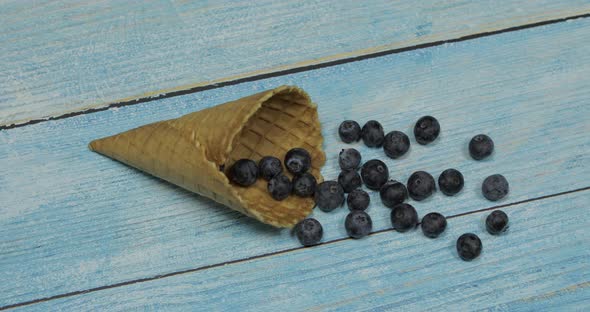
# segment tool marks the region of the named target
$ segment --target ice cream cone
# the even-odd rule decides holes
[[[230,183],[225,172],[237,159],[248,158],[257,161],[264,156],[271,155],[282,160],[289,148],[302,147],[309,151],[312,157],[312,174],[321,182],[320,169],[325,162],[325,155],[322,149],[322,136],[316,107],[304,91],[296,87],[284,86],[256,94],[170,120],[150,124],[112,136],[90,142],[90,149],[209,198],[240,212],[276,227],[291,227],[311,213],[314,204],[312,198],[301,198],[293,195],[282,201],[275,201],[268,193],[266,180],[260,179],[251,187],[241,187]]]

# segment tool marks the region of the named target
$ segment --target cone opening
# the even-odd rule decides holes
[[[295,88],[278,89],[267,98],[262,100],[258,109],[254,112],[235,137],[225,165],[226,172],[234,162],[242,158],[248,158],[258,162],[263,156],[274,156],[282,160],[289,149],[299,147],[306,149],[312,155],[312,168],[311,173],[320,181],[322,180],[320,169],[326,160],[321,147],[322,143],[321,129],[315,106],[304,92]],[[247,203],[250,213],[264,222],[278,226],[292,226],[309,214],[313,206],[312,198],[299,198],[295,196],[291,196],[282,201],[277,201],[271,198],[267,190],[267,182],[260,178],[255,185],[247,188],[235,187],[239,197]],[[290,174],[284,170],[287,175],[292,178]]]

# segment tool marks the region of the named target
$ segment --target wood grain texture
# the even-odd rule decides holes
[[[389,49],[448,39],[530,23],[582,14],[590,12],[590,2],[583,0],[558,1],[548,0],[529,1],[523,0],[503,1],[501,5],[492,0],[476,1],[443,0],[421,1],[375,1],[367,2],[334,0],[328,1],[273,1],[269,0],[247,1],[224,0],[220,1],[80,1],[62,0],[58,1],[5,1],[0,4],[0,76],[0,125],[9,124],[107,105],[111,103],[145,97],[212,83]]]
[[[31,310],[44,311],[50,308],[69,310],[82,306],[88,309],[105,310],[161,310],[244,311],[431,311],[435,310],[466,311],[495,308],[502,311],[511,310],[513,304],[523,310],[545,310],[544,295],[555,297],[556,301],[562,296],[573,296],[578,300],[587,300],[590,290],[590,216],[587,212],[590,190],[537,202],[514,206],[504,210],[510,215],[510,230],[505,235],[492,236],[485,232],[484,220],[489,212],[474,214],[448,220],[448,228],[442,236],[434,240],[425,237],[417,231],[402,234],[395,232],[378,233],[361,240],[349,240],[208,270],[52,301],[31,307]],[[471,262],[464,262],[456,256],[455,243],[458,236],[470,231],[481,238],[483,245],[482,256]],[[581,307],[574,302],[568,302],[569,307]]]
[[[352,118],[364,122],[372,118],[380,119],[387,130],[399,129],[408,133],[418,117],[430,113],[440,120],[443,131],[437,143],[420,147],[414,142],[408,155],[399,161],[387,160],[393,178],[403,181],[415,170],[427,170],[436,176],[446,168],[455,167],[465,173],[466,188],[456,199],[438,195],[416,205],[420,215],[434,210],[450,215],[491,206],[480,194],[480,183],[486,175],[503,173],[512,185],[511,193],[501,204],[588,186],[590,171],[590,122],[590,81],[587,77],[590,67],[590,18],[485,38],[462,43],[410,52],[254,82],[132,106],[43,123],[0,132],[0,199],[0,280],[12,282],[0,284],[0,305],[4,305],[141,278],[204,266],[299,246],[288,232],[271,229],[225,208],[88,151],[88,141],[147,123],[177,116],[283,84],[299,85],[309,92],[318,105],[328,159],[322,175],[328,179],[337,177],[337,154],[344,145],[337,139],[336,128],[343,119]],[[468,139],[480,132],[488,133],[496,142],[497,152],[491,159],[481,162],[470,160],[465,149]],[[343,221],[347,209],[341,209],[330,214],[318,212],[314,215],[325,225],[325,240],[344,237]],[[389,228],[389,210],[379,205],[378,196],[373,196],[373,204],[369,209],[376,229]],[[382,150],[365,148],[357,144],[366,160],[375,157],[385,159]]]
[[[562,288],[557,287],[553,287],[554,290],[543,290],[538,293],[533,294],[520,299],[500,304],[489,311],[587,311],[590,304],[590,282],[587,278],[586,281],[566,286],[564,284]]]

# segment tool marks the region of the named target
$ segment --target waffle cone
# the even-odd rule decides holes
[[[321,182],[320,169],[326,160],[322,147],[322,136],[316,107],[304,91],[296,87],[284,86],[169,120],[153,123],[112,136],[92,141],[89,146],[92,150],[211,199],[267,224],[279,227],[291,227],[311,213],[314,199],[291,196],[282,201],[273,200],[267,192],[267,182],[261,178],[251,187],[241,187],[230,183],[225,172],[237,159],[248,158],[257,161],[264,156],[271,155],[282,160],[289,149],[296,147],[305,148],[312,156],[312,174]]]

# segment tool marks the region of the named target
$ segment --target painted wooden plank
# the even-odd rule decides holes
[[[458,37],[590,12],[590,2],[586,0],[555,1],[551,0],[528,1],[524,0],[503,1],[502,6],[493,1],[441,1],[389,1],[383,0],[367,2],[334,0],[321,2],[305,0],[293,1],[260,0],[256,1],[81,1],[62,0],[58,1],[3,1],[0,6],[0,73],[0,124],[22,123],[26,120],[58,115],[133,99],[249,76],[385,50]]]
[[[590,171],[589,105],[590,93],[590,18],[574,21],[455,44],[384,57],[254,82],[49,122],[0,132],[0,199],[0,279],[11,283],[0,283],[0,306],[58,294],[214,264],[299,246],[288,232],[271,229],[200,197],[163,183],[87,150],[88,141],[147,123],[176,116],[283,84],[295,84],[307,89],[318,104],[328,158],[322,174],[329,179],[337,176],[336,156],[343,146],[337,138],[336,129],[341,120],[351,117],[363,122],[371,118],[380,119],[387,130],[400,129],[409,133],[413,122],[424,114],[432,114],[440,120],[444,132],[435,144],[427,146],[413,144],[408,156],[398,161],[388,160],[393,178],[405,181],[412,171],[423,169],[436,175],[449,167],[456,167],[466,175],[466,188],[458,198],[450,198],[439,195],[415,205],[421,215],[434,210],[449,215],[491,206],[478,192],[482,178],[493,173],[503,173],[512,184],[511,193],[503,204],[588,186]],[[486,131],[496,141],[497,152],[490,160],[478,163],[468,158],[465,148],[470,136]],[[346,208],[330,214],[318,212],[315,216],[325,224],[327,240],[345,237],[342,224]],[[389,211],[378,204],[375,195],[370,212],[377,230],[389,227]],[[366,159],[385,156],[381,150],[364,148],[357,144]]]
[[[550,311],[586,311],[590,305],[590,281],[586,281],[566,286],[562,288],[554,287],[555,290],[549,291],[545,291],[510,302],[501,304],[489,310],[494,311]]]
[[[32,306],[30,310],[44,311],[49,308],[69,310],[77,308],[104,310],[147,310],[260,311],[387,311],[393,310],[416,311],[448,310],[453,311],[483,310],[495,307],[502,311],[511,310],[513,300],[520,300],[519,307],[527,311],[534,306],[544,311],[552,302],[541,295],[564,291],[576,300],[587,300],[590,283],[590,216],[587,212],[587,205],[590,200],[590,190],[537,202],[513,206],[505,210],[511,218],[509,233],[495,237],[485,233],[484,219],[488,212],[449,219],[447,231],[437,240],[428,239],[417,231],[401,234],[394,232],[378,233],[361,240],[348,240],[207,270],[52,301]],[[457,237],[466,232],[473,232],[482,238],[483,254],[472,262],[461,261],[456,254],[455,245]],[[539,299],[543,304],[535,306]]]

